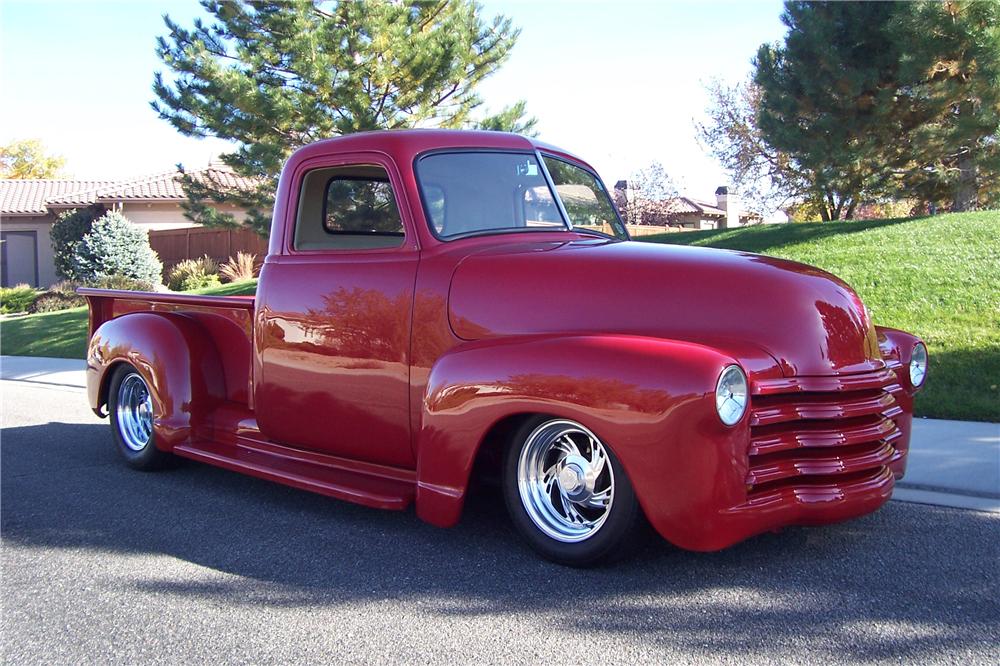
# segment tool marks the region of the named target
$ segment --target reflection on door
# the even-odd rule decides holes
[[[26,284],[38,287],[37,240],[37,231],[5,231],[0,234],[0,273],[2,273],[2,286],[12,286],[20,284]]]

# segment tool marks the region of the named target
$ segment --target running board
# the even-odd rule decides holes
[[[415,479],[399,478],[405,474],[413,474],[404,470],[392,470],[391,476],[345,468],[339,459],[273,445],[258,446],[253,443],[226,444],[203,440],[176,445],[172,450],[174,454],[208,464],[327,496],[379,509],[404,510],[414,501],[416,486]]]

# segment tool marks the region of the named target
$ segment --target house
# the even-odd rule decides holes
[[[198,227],[184,216],[181,204],[186,198],[175,170],[138,178],[117,181],[107,180],[26,180],[0,179],[0,270],[3,287],[23,283],[44,288],[60,280],[55,271],[49,232],[58,215],[64,211],[97,204],[107,209],[118,210],[132,222],[151,231]],[[226,187],[247,188],[253,185],[251,180],[236,175],[225,164],[213,163],[206,168],[187,172],[198,180],[210,180]],[[240,209],[220,206],[219,210],[240,215]]]
[[[731,228],[761,223],[763,219],[759,213],[742,209],[738,196],[726,186],[720,186],[715,193],[715,201],[711,202],[686,196],[677,196],[665,200],[644,202],[639,221],[627,220],[631,224],[650,225],[691,229],[712,229]],[[615,186],[615,199],[623,211],[627,211],[631,202],[635,201],[635,193],[629,188],[627,180],[619,180]]]

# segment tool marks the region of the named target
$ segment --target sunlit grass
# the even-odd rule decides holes
[[[873,313],[876,323],[913,332],[927,342],[932,361],[926,387],[917,397],[917,415],[944,418],[1000,421],[1000,210],[894,220],[777,225],[728,230],[674,233],[639,239],[645,241],[736,249],[795,260],[828,270],[853,286]]]

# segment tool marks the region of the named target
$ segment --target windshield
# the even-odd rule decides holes
[[[451,239],[473,234],[518,231],[537,231],[570,230],[535,154],[492,152],[432,153],[418,160],[416,170],[429,222],[438,238]],[[544,160],[572,224],[580,230],[621,238],[627,237],[600,181],[591,173],[573,164],[546,156]]]

